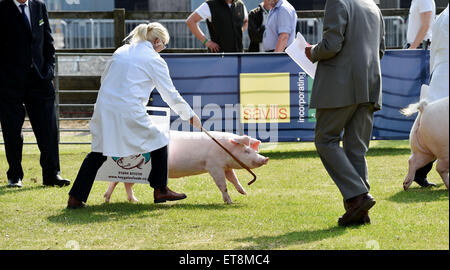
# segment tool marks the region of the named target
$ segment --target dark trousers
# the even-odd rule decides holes
[[[421,168],[416,171],[414,179],[418,178],[421,179],[426,179],[427,177],[427,175],[431,170],[433,166],[434,161],[429,163],[428,164]]]
[[[29,74],[24,74],[24,79],[26,82],[26,89],[0,89],[0,118],[6,155],[9,167],[7,174],[8,179],[17,178],[23,179],[24,174],[21,163],[22,159],[23,139],[22,128],[26,114],[28,115],[40,152],[40,164],[42,168],[43,182],[59,174],[60,169],[58,140],[55,107],[55,93],[52,81],[39,78],[34,69],[31,69]]]
[[[101,153],[96,152],[92,152],[87,155],[82,164],[77,176],[69,193],[69,195],[74,196],[78,201],[86,202],[98,171],[102,165],[108,158]],[[168,170],[168,150],[167,146],[162,147],[162,148],[155,150],[150,153],[152,168],[148,180],[150,182],[150,186],[156,189],[162,189],[167,186]]]

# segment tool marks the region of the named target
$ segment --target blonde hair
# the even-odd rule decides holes
[[[161,24],[157,22],[153,22],[148,24],[140,24],[133,29],[130,33],[124,40],[124,43],[128,41],[132,44],[143,41],[147,41],[154,42],[157,38],[161,40],[165,45],[170,41],[170,36],[167,29]]]

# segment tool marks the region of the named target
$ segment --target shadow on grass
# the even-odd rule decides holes
[[[437,185],[437,187],[433,188],[426,188],[416,187],[410,188],[406,191],[401,191],[390,197],[388,200],[399,203],[404,203],[425,202],[440,201],[449,200],[449,191],[446,189],[436,189],[444,185],[442,183]]]
[[[261,154],[272,159],[282,159],[305,158],[318,158],[319,156],[315,150],[307,150],[305,151],[297,151],[263,152],[262,150]],[[367,156],[387,156],[406,155],[410,154],[410,149],[402,148],[372,148],[368,150]]]
[[[31,191],[48,188],[48,187],[42,185],[40,186],[27,186],[20,188],[9,188],[6,186],[0,186],[0,196],[13,193],[19,193],[24,192]]]
[[[218,210],[242,207],[237,204],[230,205],[220,204],[148,204],[138,203],[136,204],[125,202],[120,203],[106,203],[98,205],[89,205],[85,208],[79,209],[63,209],[60,214],[48,217],[47,219],[51,222],[55,223],[72,224],[83,224],[107,222],[113,220],[124,220],[128,218],[146,218],[150,216],[157,216],[163,214],[160,212],[153,212],[159,210],[177,210],[181,209],[186,210]]]
[[[244,248],[246,249],[266,249],[281,248],[296,244],[303,244],[318,241],[325,239],[339,236],[345,233],[346,229],[347,228],[336,226],[327,229],[315,230],[302,231],[290,232],[282,235],[274,236],[246,237],[248,238],[235,239],[234,241],[238,242],[247,243],[251,245]],[[237,248],[242,250],[242,247]]]

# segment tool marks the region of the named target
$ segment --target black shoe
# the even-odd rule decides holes
[[[427,178],[424,178],[416,176],[414,180],[414,182],[415,182],[421,186],[422,187],[432,187],[436,186],[436,184],[429,182],[428,182]]]
[[[48,179],[44,179],[43,184],[45,186],[56,186],[54,185],[61,187],[70,185],[70,180],[66,179],[63,179],[60,175],[56,175],[54,178]]]
[[[365,215],[368,214],[369,209],[373,207],[376,202],[370,194],[366,193],[361,195],[357,196],[346,201],[348,207],[346,213],[338,219],[339,226],[348,226],[360,223],[364,218]]]
[[[16,188],[21,188],[22,186],[22,182],[20,178],[15,178],[13,179],[8,179],[8,183],[7,187],[9,188],[18,187]]]
[[[364,211],[362,214],[360,219],[355,221],[353,221],[355,222],[348,225],[361,225],[370,224],[371,222],[369,215],[369,211]],[[344,207],[347,212],[349,209],[349,207],[346,201],[344,199]]]
[[[73,196],[69,195],[69,197],[67,207],[68,209],[72,209],[85,208],[86,206],[86,204],[84,202],[80,201]]]

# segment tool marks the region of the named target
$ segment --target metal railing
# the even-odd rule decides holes
[[[406,44],[406,40],[407,24],[405,18],[398,16],[384,16],[385,28],[385,40],[386,48],[402,48]]]
[[[193,37],[187,29],[184,21],[190,14],[190,12],[159,12],[137,11],[126,11],[123,9],[114,9],[114,11],[106,12],[101,12],[79,11],[75,12],[59,11],[53,11],[49,12],[49,18],[63,20],[67,23],[67,20],[94,20],[94,23],[87,23],[83,29],[90,33],[83,44],[90,44],[91,47],[82,49],[92,52],[111,52],[114,48],[118,48],[121,44],[127,33],[127,24],[132,24],[132,21],[147,21],[174,22],[180,30],[170,31],[173,37],[178,36],[185,36],[183,42],[173,42],[165,52],[199,52],[204,49]],[[382,13],[386,18],[395,17],[392,21],[386,21],[387,29],[387,39],[388,48],[398,48],[402,47],[405,24],[405,19],[409,13],[409,9],[381,9]],[[320,39],[322,22],[324,14],[324,10],[308,10],[306,11],[297,11],[305,36],[311,44]],[[103,30],[100,26],[96,29],[95,20],[107,20],[108,24],[113,24],[113,28],[109,26]],[[100,35],[108,35],[107,41],[96,41],[98,37],[92,37],[92,33],[100,33]],[[65,37],[60,36],[66,26],[60,25],[60,33],[56,35],[56,39],[65,41]],[[59,51],[74,52],[80,52],[81,50],[67,45],[67,48]],[[438,15],[444,8],[438,7],[436,11]],[[105,47],[91,46],[93,44],[104,44]],[[177,49],[179,43],[184,44],[182,49]],[[75,44],[75,41],[69,42],[65,44]],[[247,37],[244,37],[244,42],[248,42]],[[54,33],[58,33],[57,29]],[[399,17],[403,19],[398,20]],[[110,31],[113,32],[112,36]]]
[[[84,56],[91,57],[97,56],[104,57],[109,57],[112,55],[108,53],[55,53],[55,77],[54,81],[55,89],[55,103],[57,120],[58,136],[58,140],[59,144],[90,144],[90,142],[61,142],[61,132],[90,132],[90,129],[74,128],[60,128],[60,122],[63,121],[90,120],[92,117],[79,117],[61,118],[61,107],[89,107],[93,108],[94,104],[69,103],[61,104],[60,99],[60,94],[68,93],[75,94],[87,94],[98,93],[98,89],[96,90],[81,90],[77,89],[69,90],[61,90],[60,88],[59,63],[60,57],[64,57],[71,56],[80,57]]]
[[[80,49],[84,48],[95,49],[114,47],[114,21],[109,19],[66,19],[64,20],[56,19],[50,21],[55,38],[55,45],[57,48],[74,49]],[[184,20],[180,19],[165,19],[157,21],[166,27],[171,35],[171,40],[167,47],[170,49],[180,48],[195,49],[202,49],[205,47],[195,37],[190,31]],[[386,48],[401,48],[406,42],[406,34],[407,26],[404,18],[400,16],[385,16],[386,39]],[[309,43],[314,44],[322,40],[323,18],[298,18],[300,28],[299,30],[304,36]],[[151,22],[149,20],[125,20],[126,34],[132,31],[138,24]],[[244,48],[248,48],[250,41],[247,30],[243,35]],[[201,21],[199,25],[204,32],[207,33],[206,21]]]

